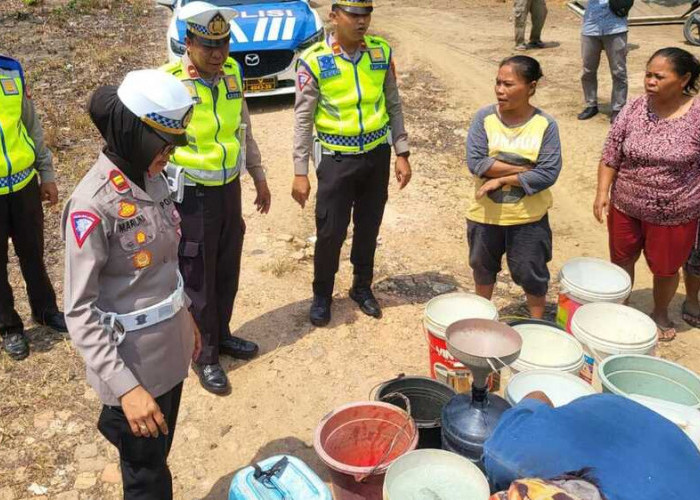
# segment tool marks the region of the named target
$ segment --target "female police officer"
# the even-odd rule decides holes
[[[179,406],[183,380],[187,375],[190,360],[200,349],[199,333],[188,310],[189,300],[183,292],[183,283],[178,271],[179,216],[170,197],[166,180],[161,173],[174,146],[186,144],[185,129],[192,110],[192,100],[186,88],[173,76],[154,70],[129,72],[120,87],[101,87],[94,93],[89,104],[90,116],[107,143],[96,163],[80,182],[65,207],[62,226],[66,247],[65,292],[66,319],[72,340],[86,361],[88,380],[104,404],[98,423],[100,432],[119,449],[125,500],[164,500],[172,498],[172,480],[167,463]]]

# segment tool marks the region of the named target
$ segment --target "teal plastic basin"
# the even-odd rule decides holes
[[[598,365],[598,375],[602,384],[603,391],[624,396],[641,395],[672,402],[695,408],[700,408],[700,377],[693,372],[675,363],[655,357],[643,355],[623,355],[610,356]]]

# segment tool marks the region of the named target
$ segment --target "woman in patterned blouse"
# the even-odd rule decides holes
[[[688,257],[695,242],[700,211],[700,100],[693,98],[697,92],[700,63],[691,53],[678,48],[665,48],[656,52],[647,63],[645,79],[645,95],[635,99],[625,106],[610,130],[599,169],[597,194],[594,206],[594,215],[602,223],[607,214],[611,260],[625,269],[634,280],[635,263],[643,252],[654,277],[653,288],[654,308],[651,314],[659,329],[659,340],[669,341],[675,337],[675,327],[668,314],[668,307],[679,285],[679,270]]]

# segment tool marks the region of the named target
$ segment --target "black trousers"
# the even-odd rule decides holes
[[[57,311],[56,297],[44,264],[44,219],[38,181],[36,177],[21,190],[0,196],[0,332],[24,328],[22,322],[14,307],[14,300],[8,277],[8,257],[9,247],[8,242],[11,237],[26,285],[32,314],[35,318],[42,319],[45,313]]]
[[[354,228],[351,255],[355,278],[368,285],[372,282],[377,237],[379,232],[388,195],[388,186],[390,171],[391,150],[388,144],[384,144],[367,153],[359,155],[324,155],[317,171],[318,187],[316,206],[316,217],[317,239],[315,247],[313,291],[315,295],[331,296],[333,291],[335,275],[338,271],[340,252],[347,235],[347,230],[352,212]]]
[[[229,325],[238,288],[245,224],[242,217],[240,180],[236,179],[227,185],[208,187],[200,186],[186,187],[183,202],[177,206],[182,218],[182,237],[179,249],[179,262],[185,285],[185,290],[192,301],[191,311],[202,335],[202,352],[197,362],[203,364],[219,363],[219,343],[230,335]]]
[[[175,431],[183,384],[182,383],[155,399],[165,417],[169,432],[167,436],[160,432],[158,438],[134,436],[121,407],[103,406],[98,422],[98,429],[105,438],[119,450],[124,496],[124,500],[172,500],[172,478],[167,462]]]

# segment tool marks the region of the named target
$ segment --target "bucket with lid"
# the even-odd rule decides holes
[[[520,355],[510,366],[512,374],[528,371],[545,369],[568,373],[578,376],[584,364],[584,354],[582,344],[577,340],[555,324],[539,320],[521,320],[508,323],[521,335],[523,343]]]
[[[700,408],[700,377],[695,373],[680,365],[667,360],[645,355],[617,355],[606,358],[598,367],[598,375],[604,392],[608,392],[628,397],[640,396],[682,405],[696,409]]]
[[[596,372],[596,365],[609,356],[619,354],[653,354],[658,340],[657,327],[654,321],[647,315],[633,308],[619,304],[602,302],[586,304],[580,307],[573,316],[571,323],[571,330],[576,339],[583,345],[585,362],[580,375],[586,381],[593,383]]]
[[[428,302],[425,309],[423,324],[429,346],[430,374],[432,378],[451,386],[458,392],[468,392],[471,385],[471,376],[469,370],[449,352],[446,342],[446,330],[451,324],[464,319],[479,319],[498,320],[498,312],[496,307],[491,301],[473,294],[458,292],[437,296]]]
[[[426,377],[410,376],[401,376],[382,384],[376,392],[375,399],[395,405],[407,411],[406,398],[410,401],[411,415],[415,421],[419,432],[418,448],[441,448],[441,416],[442,410],[447,403],[456,393],[453,388],[435,380]]]
[[[565,405],[576,399],[596,393],[591,385],[584,381],[578,376],[567,373],[549,370],[532,370],[516,374],[510,380],[505,390],[505,399],[512,405],[518,404],[524,397],[533,392],[538,391],[544,392],[556,407]]]
[[[415,449],[418,441],[418,432],[415,422],[407,412],[391,404],[382,402],[358,402],[344,405],[336,409],[323,418],[316,429],[314,439],[315,451],[331,472],[332,486],[335,500],[381,500],[385,472],[394,460],[406,453]]]
[[[571,333],[571,322],[574,314],[578,308],[587,303],[602,302],[623,303],[631,293],[632,285],[630,276],[620,267],[605,260],[589,257],[579,257],[567,261],[561,269],[559,274],[560,288],[556,320],[558,324]]]
[[[467,459],[456,454],[442,450],[427,449],[410,452],[396,460],[388,469],[384,485],[384,500],[488,500],[490,493],[488,481],[483,473]]]

